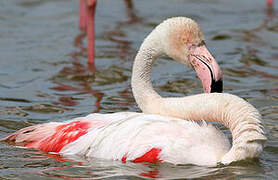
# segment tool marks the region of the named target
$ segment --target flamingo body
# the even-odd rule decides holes
[[[120,112],[122,113],[104,114],[93,114],[62,123],[50,123],[28,127],[17,132],[6,138],[6,140],[12,141],[16,144],[24,144],[25,147],[38,149],[49,152],[54,152],[72,155],[83,155],[89,157],[94,157],[107,159],[138,162],[159,161],[168,162],[176,164],[183,164],[187,163],[203,165],[216,165],[220,159],[230,148],[230,143],[223,133],[215,128],[211,125],[204,123],[200,125],[191,121],[185,121],[181,119],[149,114],[130,112]]]
[[[36,148],[44,151],[117,160],[138,162],[157,161],[169,162],[175,164],[190,164],[214,166],[218,163],[228,164],[235,161],[258,157],[262,151],[266,140],[259,112],[250,104],[244,100],[234,95],[222,93],[209,93],[213,92],[222,92],[222,73],[219,66],[214,58],[206,48],[203,35],[197,23],[191,19],[184,17],[175,17],[164,21],[153,30],[145,39],[138,52],[134,62],[131,81],[132,91],[136,101],[144,113],[128,112],[122,112],[110,114],[93,114],[62,123],[48,123],[24,128],[3,139],[4,141],[29,148]],[[166,54],[181,63],[194,68],[203,85],[204,94],[181,97],[161,97],[153,88],[151,82],[151,67],[155,60],[162,54]],[[224,125],[231,131],[233,144],[230,149],[230,143],[223,133],[207,123],[198,124],[192,121],[203,121],[201,120],[218,122]]]

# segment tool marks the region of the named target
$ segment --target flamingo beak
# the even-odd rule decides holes
[[[201,81],[203,86],[203,89],[205,93],[210,93],[217,92],[221,93],[223,89],[222,72],[218,64],[214,58],[207,49],[205,45],[201,45],[193,48],[190,51],[189,60],[191,65],[192,65],[196,72],[198,77]]]

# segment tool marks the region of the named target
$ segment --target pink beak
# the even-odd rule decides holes
[[[198,76],[202,83],[204,92],[207,93],[217,92],[221,93],[223,89],[222,74],[221,70],[217,62],[216,61],[207,49],[205,45],[202,45],[197,47],[190,50],[189,60],[191,64],[197,73],[197,77]]]

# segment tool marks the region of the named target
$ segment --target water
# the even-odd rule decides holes
[[[165,163],[125,163],[96,159],[86,159],[82,157],[67,157],[14,147],[0,143],[0,178],[15,179],[77,179],[104,179],[130,179],[153,178],[175,179],[183,178],[218,179],[278,179],[278,172],[278,69],[278,34],[277,5],[273,11],[267,11],[264,0],[229,1],[213,0],[208,1],[202,0],[187,1],[175,0],[147,0],[133,1],[133,7],[127,7],[124,0],[99,0],[96,15],[96,71],[87,65],[86,60],[85,37],[78,30],[78,0],[1,0],[0,5],[0,137],[3,137],[21,128],[34,124],[53,121],[62,121],[94,112],[100,112],[139,111],[132,96],[130,85],[131,68],[135,54],[143,39],[152,29],[156,25],[168,17],[179,16],[187,16],[196,20],[201,26],[206,37],[208,47],[219,63],[224,73],[224,91],[235,94],[246,99],[261,111],[267,132],[268,141],[262,155],[256,160],[243,161],[224,167],[207,168],[190,165],[176,166]],[[153,72],[153,82],[157,90],[164,96],[183,96],[201,92],[201,85],[194,72],[189,68],[184,67],[166,57],[162,57],[155,64]]]

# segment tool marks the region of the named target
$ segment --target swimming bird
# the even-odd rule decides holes
[[[262,151],[266,139],[261,121],[260,113],[251,104],[239,97],[228,93],[216,93],[222,91],[222,73],[218,64],[206,47],[203,33],[197,23],[188,17],[174,17],[166,20],[157,26],[145,39],[138,52],[133,65],[131,84],[133,94],[137,103],[143,112],[120,112],[108,114],[102,114],[96,113],[64,122],[52,122],[26,127],[1,140],[15,145],[39,149],[43,151],[59,153],[70,155],[77,155],[115,160],[138,162],[158,161],[176,164],[193,164],[205,166],[215,166],[220,163],[225,164],[245,159],[258,157]],[[194,68],[203,85],[204,93],[182,97],[162,97],[154,91],[151,82],[151,66],[162,53],[179,62]],[[232,132],[232,146],[227,138],[221,131],[205,121],[215,121],[224,125]],[[201,121],[200,124],[194,121]]]

